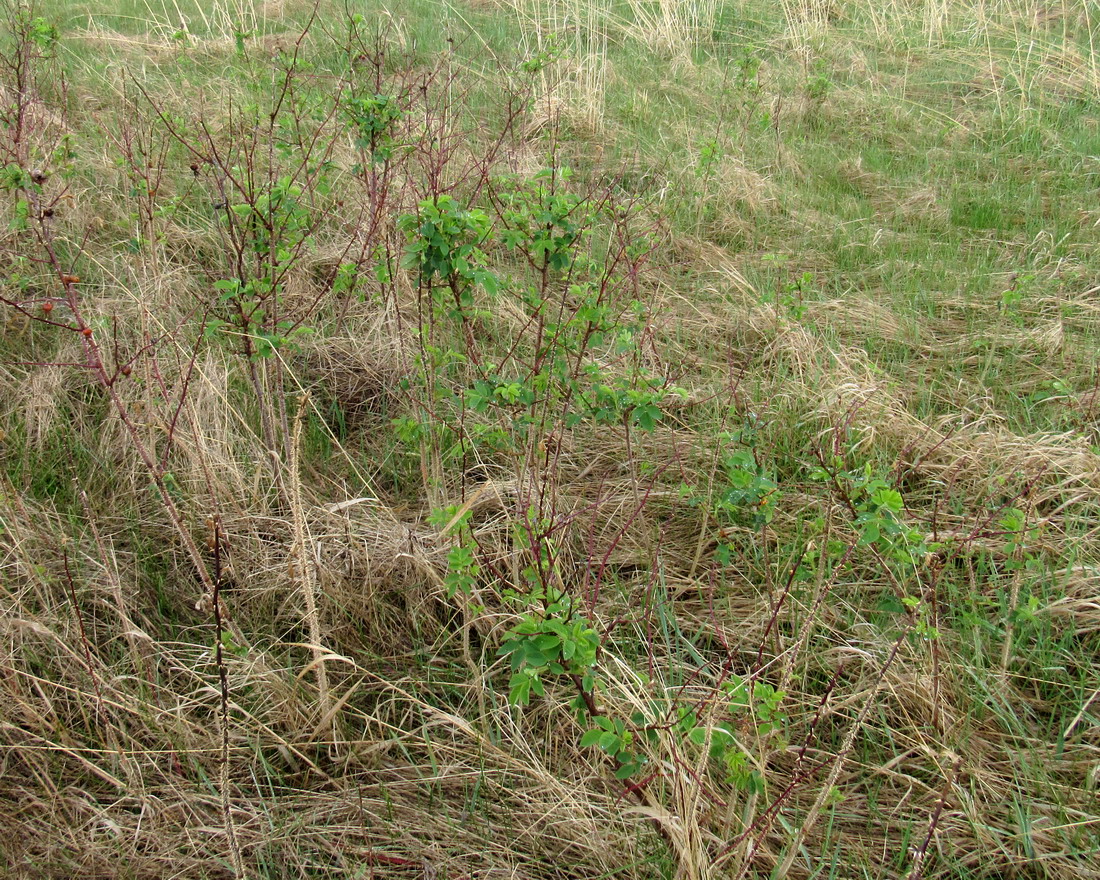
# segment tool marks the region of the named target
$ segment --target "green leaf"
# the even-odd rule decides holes
[[[597,745],[603,733],[600,729],[595,728],[586,732],[582,737],[580,741],[581,747],[589,747]]]
[[[520,706],[527,705],[530,699],[531,679],[526,676],[514,676],[511,683],[509,698],[509,702],[513,705]]]
[[[549,634],[546,634],[535,637],[532,641],[539,650],[548,656],[556,654],[559,650],[561,645],[561,639],[557,636]]]
[[[881,488],[875,492],[873,500],[879,505],[888,509],[892,512],[897,513],[901,511],[904,505],[902,496],[897,490],[886,488]]]
[[[700,746],[703,745],[706,740],[707,734],[707,729],[703,727],[696,727],[688,732],[688,738],[695,744]]]
[[[896,614],[905,613],[906,609],[904,605],[893,595],[887,595],[880,600],[876,605],[876,609],[883,612],[894,613]]]
[[[545,665],[547,661],[547,657],[532,644],[526,642],[521,651],[516,652],[521,658],[521,662],[533,667],[541,667]]]
[[[650,404],[644,404],[635,408],[633,416],[636,425],[644,431],[651,431],[656,427],[656,423],[663,417],[661,411],[656,405]]]

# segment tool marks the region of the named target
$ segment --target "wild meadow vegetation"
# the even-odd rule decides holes
[[[337,878],[1096,878],[1100,875],[1100,15],[1096,0],[363,0],[40,0],[4,0],[0,41],[0,874],[6,877]]]

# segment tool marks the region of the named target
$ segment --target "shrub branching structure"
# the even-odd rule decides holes
[[[0,689],[0,863],[8,877],[877,878],[1100,877],[1100,463],[1098,343],[1100,19],[1089,4],[645,2],[641,0],[429,0],[352,9],[333,3],[27,4],[5,0],[0,48]]]

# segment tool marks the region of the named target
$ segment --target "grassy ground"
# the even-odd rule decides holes
[[[2,643],[0,873],[11,877],[840,878],[1100,877],[1100,370],[1100,8],[1093,2],[894,3],[619,0],[418,0],[389,4],[57,1],[30,9],[6,3],[0,53],[0,310],[0,582]]]

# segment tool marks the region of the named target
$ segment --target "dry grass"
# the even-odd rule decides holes
[[[892,289],[887,272],[959,227],[956,181],[905,173],[866,149],[824,165],[815,152],[880,129],[888,153],[942,121],[936,82],[880,119],[875,108],[911,75],[887,73],[902,48],[959,64],[944,91],[973,121],[935,141],[936,151],[967,150],[991,114],[1018,122],[1057,102],[1094,100],[1099,79],[1080,38],[1088,10],[1028,3],[782,4],[762,45],[796,51],[761,74],[759,92],[718,95],[709,60],[731,11],[722,3],[499,0],[455,6],[452,24],[507,16],[523,56],[563,51],[528,77],[450,46],[437,55],[416,16],[389,9],[392,27],[358,45],[350,66],[325,54],[344,24],[296,43],[291,29],[312,7],[294,2],[203,6],[185,42],[155,13],[137,36],[95,22],[73,38],[68,104],[43,90],[28,103],[26,155],[46,162],[64,132],[81,141],[71,182],[56,171],[41,193],[68,192],[49,223],[20,227],[14,194],[4,209],[0,405],[0,780],[0,873],[14,877],[728,878],[1096,876],[1100,465],[1096,426],[1094,247],[1043,217],[1041,229],[974,227],[936,288]],[[480,242],[503,288],[453,312],[451,288],[419,284],[398,219],[446,191],[516,229],[506,196],[567,153],[581,169],[567,184],[585,229],[568,272],[556,275],[500,240]],[[268,183],[293,173],[316,224],[267,308],[315,330],[257,355],[214,281],[264,275],[263,210],[235,228],[217,199],[248,205],[244,174]],[[551,554],[548,576],[599,634],[598,687],[578,717],[576,681],[546,672],[544,695],[510,705],[508,660],[497,653],[519,621],[551,603],[531,595],[542,552]],[[548,379],[527,404],[473,406],[476,384],[523,378],[592,283],[613,323],[564,356],[571,398]],[[859,474],[879,476],[905,498],[897,520],[924,535],[920,559],[903,565],[868,534]],[[393,129],[393,158],[371,157],[326,95],[399,93],[405,114]],[[642,768],[626,783],[614,778],[622,760],[581,744],[592,710],[631,729]],[[648,427],[629,408],[600,422],[590,376],[609,389],[676,389]],[[314,66],[295,72],[279,125],[241,114],[269,100],[295,44]],[[622,99],[625,50],[661,60],[651,92]],[[882,92],[862,103],[854,81],[814,94],[807,83],[840,59]],[[680,106],[651,142],[676,155],[632,154],[633,118]],[[763,702],[731,708],[734,677],[781,691],[774,725]],[[480,570],[466,591],[453,591],[455,548],[473,547]],[[62,284],[41,250],[46,240],[78,264],[81,282]],[[981,290],[961,283],[974,255],[998,249]],[[355,259],[360,286],[346,296],[333,281]],[[1038,155],[1052,185],[1078,172]],[[745,502],[737,492],[756,478],[776,484]],[[710,138],[719,152],[710,166],[691,150]],[[154,194],[142,193],[141,169],[164,175]],[[89,337],[98,343],[105,372],[89,369]],[[186,63],[202,102],[179,83]],[[103,135],[106,111],[129,123]]]

